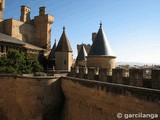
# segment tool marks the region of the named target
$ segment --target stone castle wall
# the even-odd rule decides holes
[[[56,52],[55,55],[56,60],[55,61],[56,67],[55,65],[57,71],[58,70],[70,71],[70,69],[73,63],[73,56],[72,52]]]
[[[75,68],[71,68],[71,74],[70,72],[69,76],[74,77],[86,79],[99,81],[113,83],[128,85],[132,86],[143,87],[147,88],[160,89],[160,70],[158,69],[153,69],[148,71],[150,71],[150,74],[146,73],[148,70],[144,69],[135,69],[137,68],[127,70],[123,69],[114,69],[113,68],[112,73],[109,73],[111,72],[107,70],[109,69],[98,68],[92,67],[87,68],[85,67],[79,67]],[[109,74],[113,74],[111,75]]]
[[[97,66],[101,68],[108,68],[108,75],[111,75],[112,73],[112,69],[116,68],[115,67],[115,57],[101,56],[88,56],[87,59],[87,67],[91,67],[89,66],[93,67],[97,67]]]
[[[18,39],[27,43],[40,47],[44,49],[50,50],[51,48],[51,30],[52,24],[54,20],[54,17],[50,15],[45,13],[45,7],[40,7],[39,14],[39,15],[34,17],[34,19],[30,19],[30,8],[26,6],[25,5],[21,6],[21,13],[20,20],[16,20],[12,18],[10,19],[3,19],[1,18],[3,10],[2,9],[2,1],[0,1],[0,32],[1,32],[10,36]]]
[[[60,79],[51,77],[25,77],[9,75],[0,75],[0,120],[117,120],[117,113],[128,114],[137,114],[141,113],[145,114],[147,113],[160,115],[160,102],[160,90],[144,88],[132,86],[104,82],[92,80],[88,80],[79,78],[67,77],[61,77]]]
[[[63,116],[63,120],[118,120],[117,115],[117,113],[122,113],[122,119],[124,120],[127,116],[124,114],[138,114],[142,113],[144,114],[148,113],[153,114],[159,114],[160,116],[160,108],[159,110],[160,105],[159,100],[160,102],[160,90],[147,89],[145,88],[133,87],[125,85],[119,85],[112,83],[108,83],[96,81],[92,81],[78,78],[72,78],[69,77],[65,78],[61,78],[61,84],[62,88],[65,98],[64,112]],[[149,118],[145,120],[150,120]]]
[[[47,120],[51,120],[54,118],[55,120],[59,120],[60,115],[62,106],[63,98],[63,97],[60,86],[60,81],[57,81],[57,78],[36,78],[12,76],[2,76],[1,74],[0,79],[0,120]]]
[[[37,46],[38,46],[45,49],[50,50],[51,46],[51,26],[54,20],[54,17],[50,15],[46,14],[45,15],[41,15],[37,16],[34,17],[34,22],[35,34],[35,38]]]
[[[5,31],[3,32],[13,37],[26,42],[31,44],[35,44],[34,37],[34,26],[20,21],[13,19],[7,19],[9,20],[5,20],[4,29]]]

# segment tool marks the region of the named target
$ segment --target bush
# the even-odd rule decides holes
[[[0,67],[0,73],[6,73],[6,67],[4,66],[5,67]]]
[[[39,72],[43,71],[43,67],[39,64],[38,60],[34,58],[28,59],[27,58],[23,52],[19,52],[18,50],[10,49],[6,55],[1,57],[0,58],[0,73],[12,73],[16,74],[27,73],[27,74],[32,73]]]

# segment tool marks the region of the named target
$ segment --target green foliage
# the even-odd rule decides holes
[[[28,73],[32,73],[39,72],[43,71],[43,67],[41,66],[36,58],[27,59],[27,58],[23,52],[19,52],[18,50],[10,49],[6,55],[1,57],[0,58],[0,73],[12,73],[17,74]]]
[[[26,63],[27,63],[26,67],[27,69],[25,70],[29,70],[30,68],[31,73],[39,72],[43,71],[43,68],[38,61],[38,59],[34,58],[30,58],[32,59],[28,59]]]

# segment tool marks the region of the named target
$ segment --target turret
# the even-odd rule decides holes
[[[83,44],[82,43],[80,50],[76,59],[76,66],[81,66],[85,67],[86,66],[87,58],[86,60],[87,54],[87,53],[85,48]]]
[[[56,43],[56,39],[55,42],[48,57],[48,68],[52,68],[51,69],[55,68],[55,57]]]
[[[46,8],[47,7],[43,6],[39,8],[39,16],[45,15],[46,13]]]
[[[100,23],[100,27],[96,36],[91,47],[91,49],[88,55],[87,60],[87,67],[99,67],[104,69],[108,69],[108,75],[111,75],[112,73],[112,69],[116,68],[115,67],[115,58],[116,58],[113,54],[111,48],[107,39],[104,32],[102,27],[102,23]]]
[[[55,59],[56,70],[70,71],[71,69],[72,63],[73,65],[73,60],[72,49],[68,39],[65,31],[65,27],[63,27],[63,31],[59,41],[55,52],[55,56],[56,60]]]
[[[54,17],[50,15],[45,13],[46,11],[46,7],[43,6],[39,8],[39,16],[35,16],[34,20],[34,24],[36,29],[35,30],[35,37],[36,45],[42,48],[49,50],[51,49],[51,43],[50,45],[51,37],[51,27],[54,20]]]
[[[21,7],[21,12],[20,21],[28,23],[30,23],[30,8],[24,5],[22,6]]]

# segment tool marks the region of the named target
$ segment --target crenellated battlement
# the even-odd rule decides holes
[[[85,44],[81,43],[83,44],[78,44],[77,47],[77,52],[78,54],[82,45],[84,46],[87,53],[88,54],[90,50],[91,46],[90,44]]]
[[[109,71],[106,69],[91,67],[90,68],[84,67],[74,67],[76,68],[71,68],[71,71],[68,76],[79,78],[81,78],[86,79],[99,81],[113,83],[121,84],[134,86],[141,87],[156,89],[160,89],[160,69],[147,69],[135,68],[127,69],[117,68],[112,70],[112,75],[109,75]]]

